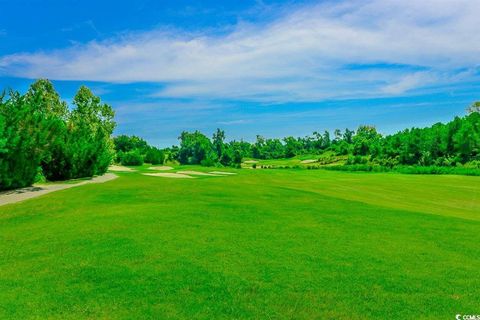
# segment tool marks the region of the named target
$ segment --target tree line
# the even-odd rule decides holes
[[[404,165],[448,167],[465,166],[480,168],[480,101],[471,105],[466,116],[455,118],[447,123],[437,123],[430,127],[406,129],[391,135],[382,135],[372,126],[360,126],[356,131],[351,129],[317,132],[305,137],[265,138],[259,135],[253,143],[241,140],[226,141],[225,131],[217,129],[211,138],[198,131],[181,133],[178,146],[162,149],[152,146],[140,137],[123,135],[111,138],[115,125],[113,108],[104,103],[85,86],[80,87],[73,100],[72,109],[62,99],[48,80],[41,79],[32,84],[25,95],[13,90],[0,95],[0,190],[25,187],[40,179],[56,181],[104,174],[113,161],[124,165],[161,164],[165,161],[177,161],[181,164],[198,164],[206,166],[230,166],[239,167],[244,158],[267,159],[289,158],[300,155],[320,155],[326,153],[345,157],[347,165],[372,164],[391,168]]]
[[[334,155],[347,156],[347,164],[360,164],[371,163],[388,167],[403,165],[434,166],[453,166],[471,164],[478,166],[480,162],[480,102],[476,102],[470,107],[466,116],[458,117],[447,123],[438,123],[426,128],[416,128],[406,129],[391,135],[382,135],[372,126],[361,125],[357,130],[334,130],[333,135],[328,131],[321,133],[317,132],[305,137],[265,138],[258,135],[255,142],[251,143],[242,140],[225,142],[225,131],[218,129],[210,139],[199,131],[191,132],[182,132],[179,138],[180,145],[165,149],[166,158],[170,160],[176,160],[183,164],[199,164],[207,166],[217,165],[232,166],[239,166],[243,158],[268,159],[290,158],[299,155],[319,155],[328,151]]]
[[[143,139],[137,136],[119,135],[113,139],[116,153],[116,162],[127,166],[139,166],[146,162],[154,165],[159,164],[163,164],[165,159],[164,152],[158,148],[150,145]]]
[[[75,178],[89,177],[105,173],[114,155],[114,150],[111,138],[115,126],[113,109],[108,105],[104,103],[85,86],[80,87],[73,100],[73,106],[71,110],[55,90],[51,82],[41,79],[32,84],[25,95],[11,89],[8,94],[4,93],[0,95],[0,190],[29,186],[38,179],[57,180],[65,180]]]

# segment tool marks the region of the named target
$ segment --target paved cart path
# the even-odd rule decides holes
[[[118,176],[112,173],[107,173],[107,174],[100,176],[95,177],[89,180],[82,181],[78,183],[70,184],[65,183],[61,184],[36,184],[31,187],[29,187],[1,192],[0,193],[0,206],[1,206],[26,200],[47,194],[52,192],[71,188],[93,183],[103,183],[117,178]]]

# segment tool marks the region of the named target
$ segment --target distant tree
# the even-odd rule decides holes
[[[149,147],[148,143],[143,139],[136,136],[120,135],[113,138],[114,145],[117,152],[119,151],[126,152],[131,151],[135,149],[139,149],[140,153],[144,154],[148,151]]]
[[[230,156],[227,152],[226,153],[224,139],[225,141],[225,133],[224,131],[217,128],[216,132],[213,135],[212,140],[213,148],[216,154],[218,161],[223,164],[228,164],[230,161]]]
[[[178,157],[179,147],[174,145],[175,146],[172,146],[163,150],[163,151],[165,155],[165,159],[164,161],[170,162],[177,161],[178,159]]]
[[[335,129],[334,132],[334,142],[337,143],[342,140],[342,134],[340,129]]]
[[[314,132],[313,133],[313,139],[312,147],[317,151],[321,150],[323,149],[325,144],[323,140],[324,140],[322,134],[316,131]]]
[[[134,149],[121,154],[121,164],[125,166],[139,166],[143,164],[144,163],[144,159],[139,150],[138,149]]]
[[[213,148],[211,141],[204,135],[198,131],[191,133],[183,131],[179,138],[181,143],[180,144],[180,148],[178,152],[178,161],[182,164],[197,164],[212,165],[216,162],[217,158],[216,154]]]
[[[146,152],[144,157],[144,161],[151,164],[163,164],[164,162],[165,157],[163,151],[155,147],[149,147],[148,151]]]
[[[280,139],[266,139],[264,144],[263,149],[261,152],[266,159],[276,159],[285,157],[285,147],[282,143]]]
[[[252,157],[258,159],[262,159],[266,156],[263,153],[263,149],[265,145],[265,137],[264,139],[261,135],[257,135],[256,137],[256,141],[252,146]]]
[[[323,149],[324,149],[328,148],[331,144],[330,135],[329,131],[325,130],[323,136],[323,146],[322,144]]]
[[[303,147],[301,141],[291,136],[283,139],[283,140],[285,144],[285,157],[293,157],[302,153],[303,151]]]
[[[350,130],[348,128],[344,130],[343,136],[343,140],[349,144],[353,143],[352,142],[353,137],[355,133],[354,131]]]
[[[357,130],[356,135],[352,138],[353,148],[353,155],[366,155],[375,150],[378,146],[379,140],[380,142],[381,135],[377,133],[375,127],[371,126],[360,126]]]

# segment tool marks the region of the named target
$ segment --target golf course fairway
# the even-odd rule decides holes
[[[142,167],[130,172],[116,172],[118,179],[99,184],[89,184],[52,193],[25,201],[0,207],[0,319],[357,319],[455,319],[456,314],[480,314],[480,177],[407,175],[391,173],[352,173],[321,170],[281,169],[276,170],[218,169],[184,166],[171,171],[229,171],[237,174],[194,174],[191,179],[171,179],[166,176],[141,174],[155,171]]]

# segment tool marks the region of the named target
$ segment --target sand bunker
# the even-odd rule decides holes
[[[33,198],[50,193],[56,191],[62,190],[93,183],[103,183],[114,179],[118,177],[118,176],[112,173],[107,173],[102,176],[98,176],[93,178],[89,180],[82,181],[78,183],[72,184],[36,184],[31,187],[24,188],[2,192],[0,194],[0,206],[8,204],[14,203]]]
[[[217,171],[208,172],[211,174],[220,175],[235,175],[238,173],[229,172]]]
[[[173,168],[174,167],[166,166],[152,166],[154,167],[149,167],[150,170],[154,170],[163,171],[172,170]]]
[[[221,175],[215,174],[202,172],[194,171],[177,171],[178,174],[187,174],[191,175],[206,176],[219,176]]]
[[[124,166],[114,165],[113,165],[111,165],[108,169],[109,171],[120,172],[132,172],[137,170]]]
[[[303,164],[308,164],[317,162],[317,160],[315,159],[307,159],[309,160],[304,160],[300,162]]]
[[[143,175],[158,177],[173,178],[195,178],[184,174],[174,173],[143,173]]]
[[[253,160],[246,160],[248,161],[244,161],[244,163],[249,164],[259,163],[257,162],[259,161]]]

